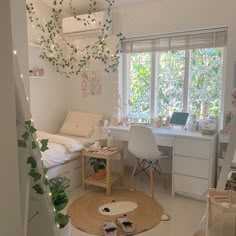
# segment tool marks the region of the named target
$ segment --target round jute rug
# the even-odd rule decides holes
[[[139,191],[119,190],[112,190],[112,194],[109,196],[105,195],[103,191],[90,192],[72,202],[68,209],[68,214],[71,218],[72,225],[82,230],[91,234],[99,235],[103,235],[102,227],[104,221],[111,220],[116,222],[116,217],[126,215],[130,220],[134,222],[135,228],[135,233],[139,233],[143,231],[147,230],[155,226],[160,223],[160,220],[163,213],[163,207],[156,201],[144,193]],[[124,235],[120,227],[117,235]]]

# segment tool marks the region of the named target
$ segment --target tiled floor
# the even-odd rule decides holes
[[[193,236],[194,232],[200,227],[200,223],[201,219],[204,214],[206,203],[188,198],[180,196],[171,196],[170,191],[170,187],[171,185],[170,180],[170,176],[166,176],[167,181],[169,186],[167,191],[157,179],[155,185],[155,198],[164,208],[166,213],[170,214],[172,219],[170,221],[162,222],[154,228],[137,235],[142,236]],[[137,189],[149,193],[149,180],[142,176],[138,176],[134,181],[133,186]],[[89,191],[96,189],[95,187],[89,186],[85,192],[80,188],[76,189],[70,193],[70,202]],[[72,236],[89,236],[90,234],[81,231],[73,227]],[[121,186],[113,186],[118,188]]]

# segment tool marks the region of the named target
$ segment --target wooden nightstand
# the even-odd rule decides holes
[[[111,194],[111,188],[112,184],[118,181],[122,181],[120,182],[123,183],[124,169],[124,154],[122,149],[118,148],[109,148],[106,150],[102,149],[99,151],[93,152],[95,151],[83,150],[82,153],[82,186],[84,190],[86,188],[86,184],[89,184],[106,188],[106,194],[109,195]],[[87,166],[86,157],[91,158],[91,157],[105,159],[106,161],[106,176],[102,179],[97,179],[95,178],[95,174],[92,174],[87,176]],[[121,155],[120,156],[120,171],[119,173],[111,171],[111,162],[112,158],[117,154]]]

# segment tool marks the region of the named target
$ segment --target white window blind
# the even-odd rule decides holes
[[[129,38],[124,39],[122,43],[122,47],[121,49],[123,53],[133,53],[148,52],[161,51],[176,50],[180,50],[200,48],[209,48],[222,47],[226,46],[227,42],[227,27],[220,27],[222,28],[207,29],[203,30],[187,31],[175,33],[171,33],[155,35],[139,37]]]

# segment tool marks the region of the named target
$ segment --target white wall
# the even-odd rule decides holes
[[[44,68],[46,78],[33,79],[32,77],[30,80],[30,95],[31,111],[35,126],[37,129],[42,130],[53,133],[57,133],[62,124],[66,115],[67,109],[67,99],[65,95],[65,87],[66,79],[56,72],[52,66],[46,61],[39,58],[41,48],[29,47],[29,67],[31,68],[34,66],[39,66]]]
[[[235,17],[236,1],[232,0],[227,1],[217,0],[207,0],[209,1],[201,0],[197,1],[193,0],[187,0],[189,1],[181,0],[175,1],[171,0],[159,1],[151,0],[146,3],[137,5],[136,7],[130,7],[117,9],[113,11],[114,23],[113,25],[116,32],[123,32],[126,37],[173,32],[195,29],[208,28],[220,26],[229,26],[228,37],[228,42],[226,58],[226,65],[225,84],[226,88],[224,105],[226,111],[232,108],[231,103],[231,89],[233,86],[233,62],[236,61],[236,30]]]
[[[67,99],[65,91],[65,87],[66,79],[55,71],[55,69],[45,60],[43,60],[39,57],[42,49],[34,47],[29,47],[29,69],[32,69],[34,67],[40,67],[44,68],[46,78],[34,79],[30,79],[30,99],[32,116],[34,120],[34,123],[37,129],[43,130],[48,132],[55,133],[59,130],[65,118],[67,111]],[[47,20],[51,12],[49,7],[43,1],[39,1],[33,0],[34,5],[36,10],[36,14],[40,16],[41,21]],[[41,36],[40,31],[36,27],[32,29],[32,24],[28,22],[28,41],[37,40]]]
[[[147,0],[143,3],[135,4],[125,7],[113,9],[113,23],[112,27],[114,32],[117,33],[121,32],[127,37],[173,32],[222,26],[229,26],[228,39],[228,45],[226,55],[225,82],[226,90],[224,98],[225,100],[224,105],[226,111],[232,109],[231,102],[231,92],[233,85],[233,62],[236,61],[236,48],[235,44],[236,40],[236,30],[235,17],[236,1],[232,0],[228,0],[227,2],[220,0],[201,0],[197,1],[193,0],[180,0],[176,1],[170,0],[161,1],[153,0]],[[68,106],[72,109],[84,109],[92,111],[95,110],[105,111],[105,113],[112,113],[112,104],[114,100],[114,93],[116,93],[118,76],[118,73],[111,73],[104,76],[104,88],[102,96],[83,99],[80,93],[80,80],[69,81],[68,90]],[[95,62],[90,65],[89,69],[94,70],[103,71],[104,67],[100,64]]]
[[[1,214],[0,221],[0,235],[18,236],[22,236],[21,216],[20,203],[19,180],[18,160],[17,149],[16,125],[15,102],[15,89],[13,75],[13,68],[12,53],[13,49],[12,44],[11,19],[11,13],[10,4],[14,2],[17,6],[21,7],[24,1],[14,1],[5,0],[1,1],[0,16],[0,28],[5,30],[0,39],[0,68],[1,72],[0,81],[0,100],[1,116],[0,129],[1,133],[0,140],[0,179],[1,193],[0,210]],[[19,19],[18,24],[23,23]]]
[[[228,37],[228,45],[225,54],[226,61],[224,81],[225,79],[225,88],[224,103],[225,111],[231,110],[231,91],[233,87],[233,79],[234,73],[233,68],[233,64],[236,59],[236,47],[234,44],[236,41],[236,33],[235,16],[236,2],[233,0],[228,0],[226,4],[223,0],[198,0],[200,1],[191,0],[187,1],[183,0],[173,1],[175,0],[148,0],[143,3],[135,4],[121,8],[117,8],[113,10],[113,31],[116,33],[121,32],[127,37],[182,31],[187,30],[225,26],[229,26]],[[74,110],[99,111],[107,114],[111,114],[113,110],[114,98],[117,93],[118,83],[118,73],[113,73],[105,74],[104,67],[100,62],[93,61],[88,65],[87,69],[93,71],[97,71],[102,74],[103,80],[102,94],[96,96],[84,98],[81,94],[81,90],[80,81],[81,75],[75,77],[71,80],[66,80],[66,86],[59,80],[52,83],[48,81],[31,81],[31,89],[32,109],[34,118],[38,127],[50,131],[56,131],[60,125],[65,116],[65,110]],[[51,79],[58,78],[57,74],[53,73],[50,76]],[[47,116],[45,116],[44,108],[46,110]],[[46,104],[46,98],[48,99],[51,98]],[[66,92],[63,98],[63,91]],[[63,104],[64,100],[68,104]],[[89,41],[87,38],[84,42]],[[59,102],[55,103],[56,99]],[[42,92],[44,96],[41,96]]]
[[[11,5],[12,19],[12,28],[13,42],[13,46],[17,51],[18,54],[21,59],[19,62],[21,70],[22,75],[23,73],[24,79],[24,83],[28,94],[29,94],[29,90],[28,69],[28,58],[27,54],[28,49],[27,44],[27,27],[25,23],[26,21],[25,1],[21,0],[20,3],[15,3],[15,1],[12,1]],[[21,25],[19,27],[19,23],[20,21]]]

